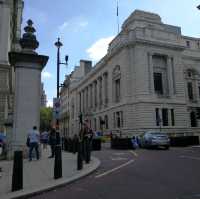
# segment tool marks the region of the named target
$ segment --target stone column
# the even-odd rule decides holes
[[[102,106],[102,77],[100,77],[102,76],[98,77],[98,104],[100,110]]]
[[[43,55],[39,55],[34,51],[39,45],[38,41],[36,40],[36,36],[34,35],[35,29],[31,20],[28,20],[28,25],[24,28],[25,32],[23,35],[22,39],[20,39],[20,43],[22,50],[21,52],[9,52],[9,60],[11,64],[15,70],[15,85],[14,108],[14,124],[13,128],[11,156],[15,150],[26,150],[26,140],[28,132],[36,125],[39,129],[40,121],[40,103],[41,95],[40,97],[41,76],[41,72],[48,60],[48,57]]]
[[[108,74],[106,71],[103,75],[104,79],[103,77],[104,80],[102,81],[104,82],[103,85],[103,97],[104,95],[103,101],[105,108],[107,106],[108,102]]]
[[[172,66],[172,58],[168,56],[167,59],[167,76],[168,82],[169,96],[172,97],[174,93],[173,82]]]
[[[90,107],[92,110],[93,106],[93,84],[91,84],[90,87]]]
[[[94,83],[94,108],[96,111],[98,102],[97,97],[98,99],[97,92],[97,80],[95,80]]]
[[[148,69],[149,73],[149,91],[153,96],[155,94],[154,89],[154,80],[153,67],[153,63],[152,58],[153,54],[152,53],[148,53],[148,63],[149,71]]]

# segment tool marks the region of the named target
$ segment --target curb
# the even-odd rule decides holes
[[[77,174],[76,175],[66,179],[62,178],[54,181],[56,182],[53,185],[52,183],[45,186],[38,188],[33,189],[35,190],[31,190],[23,191],[23,190],[11,193],[8,194],[1,197],[1,199],[22,199],[33,196],[41,194],[41,193],[50,191],[55,189],[59,187],[66,186],[64,185],[70,184],[92,173],[97,170],[101,163],[100,160],[94,157],[91,157],[91,161],[93,161],[94,162],[92,167],[86,168],[86,170],[84,171],[82,170]]]

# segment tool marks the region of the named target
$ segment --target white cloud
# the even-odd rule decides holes
[[[88,22],[87,21],[83,21],[78,24],[82,27],[86,27],[88,24]]]
[[[92,61],[97,61],[101,59],[107,52],[108,46],[109,43],[113,40],[114,36],[109,36],[111,37],[102,38],[98,40],[93,44],[91,44],[93,45],[86,50],[86,51],[88,54],[90,59],[94,60]]]
[[[61,25],[57,28],[59,29],[60,33],[64,33],[67,29],[69,32],[69,30],[74,32],[78,32],[81,28],[82,29],[89,25],[88,21],[81,17],[75,17],[71,19],[67,21],[66,21]]]
[[[44,79],[48,79],[52,78],[52,74],[49,72],[46,71],[42,72],[42,78]]]
[[[47,101],[47,107],[53,107],[53,101],[49,99]]]
[[[62,31],[68,26],[69,26],[69,23],[68,22],[64,22],[63,24],[59,26],[59,30]]]

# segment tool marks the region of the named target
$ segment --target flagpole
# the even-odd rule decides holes
[[[119,35],[119,11],[118,0],[117,1],[117,21],[118,33]]]

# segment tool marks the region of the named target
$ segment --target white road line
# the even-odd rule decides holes
[[[138,157],[138,154],[136,152],[132,151],[130,151],[134,156]]]
[[[125,158],[119,157],[115,158],[111,157],[111,160],[114,161],[127,160],[129,158]]]
[[[109,174],[117,170],[119,170],[119,169],[124,167],[134,162],[134,160],[131,160],[117,167],[103,173],[96,176],[95,177],[95,178],[99,178]]]
[[[184,158],[196,160],[200,160],[200,158],[198,157],[186,156],[182,155],[181,157],[180,155],[180,158]]]

